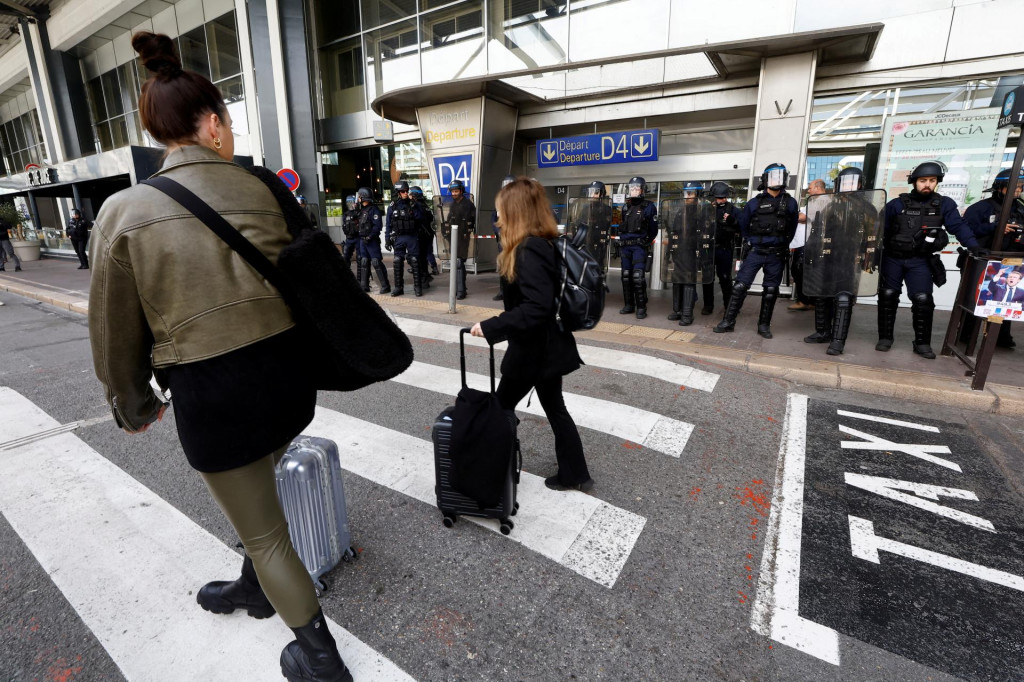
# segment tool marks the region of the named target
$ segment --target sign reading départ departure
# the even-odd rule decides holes
[[[658,155],[659,129],[646,129],[541,140],[536,144],[538,168],[552,167],[657,161]]]

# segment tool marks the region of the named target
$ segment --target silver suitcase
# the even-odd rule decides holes
[[[288,523],[290,536],[295,549],[319,590],[326,589],[321,577],[343,560],[348,561],[355,557],[349,529],[338,449],[332,440],[301,435],[294,439],[276,467],[277,492]]]

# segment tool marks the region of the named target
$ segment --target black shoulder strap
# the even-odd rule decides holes
[[[265,255],[205,202],[178,182],[163,176],[157,176],[138,183],[151,186],[163,192],[176,201],[189,211],[235,251],[280,292],[291,308],[295,309],[293,292],[282,274]]]

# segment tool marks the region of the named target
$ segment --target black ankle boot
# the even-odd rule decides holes
[[[778,296],[778,287],[765,287],[762,296],[760,312],[758,322],[757,333],[764,338],[769,339],[773,338],[770,326],[776,301]]]
[[[202,586],[197,595],[197,603],[205,610],[220,614],[229,614],[238,609],[245,609],[250,616],[259,619],[267,618],[274,615],[275,611],[260,586],[250,557],[246,554],[243,561],[241,576],[233,582],[215,581]]]
[[[667,317],[668,320],[673,321],[679,320],[681,316],[680,309],[681,311],[682,289],[684,285],[678,284],[672,284],[672,312]]]
[[[832,321],[832,304],[831,299],[821,298],[815,298],[814,306],[815,333],[804,338],[804,343],[827,343],[832,340],[832,336],[830,332]]]
[[[738,283],[731,288],[730,296],[726,304],[726,310],[723,318],[717,326],[713,328],[713,332],[720,333],[733,332],[735,327],[736,319],[745,299],[747,292],[747,288],[743,283]]]
[[[335,641],[327,629],[326,622],[321,610],[305,627],[291,628],[297,639],[288,644],[282,652],[280,661],[283,676],[290,682],[352,682],[353,678],[341,658]]]
[[[681,317],[679,323],[680,326],[688,326],[693,324],[693,314],[697,296],[696,285],[683,285],[682,296],[682,302]]]
[[[702,298],[702,304],[701,315],[708,315],[713,313],[714,307],[714,283],[712,283],[703,285]]]

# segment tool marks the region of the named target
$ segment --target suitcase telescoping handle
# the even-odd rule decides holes
[[[467,389],[466,370],[465,336],[471,332],[471,328],[461,328],[459,337],[460,343],[460,359],[462,387]],[[495,393],[495,363],[494,346],[488,343],[489,349],[490,383],[490,389],[491,393]]]

